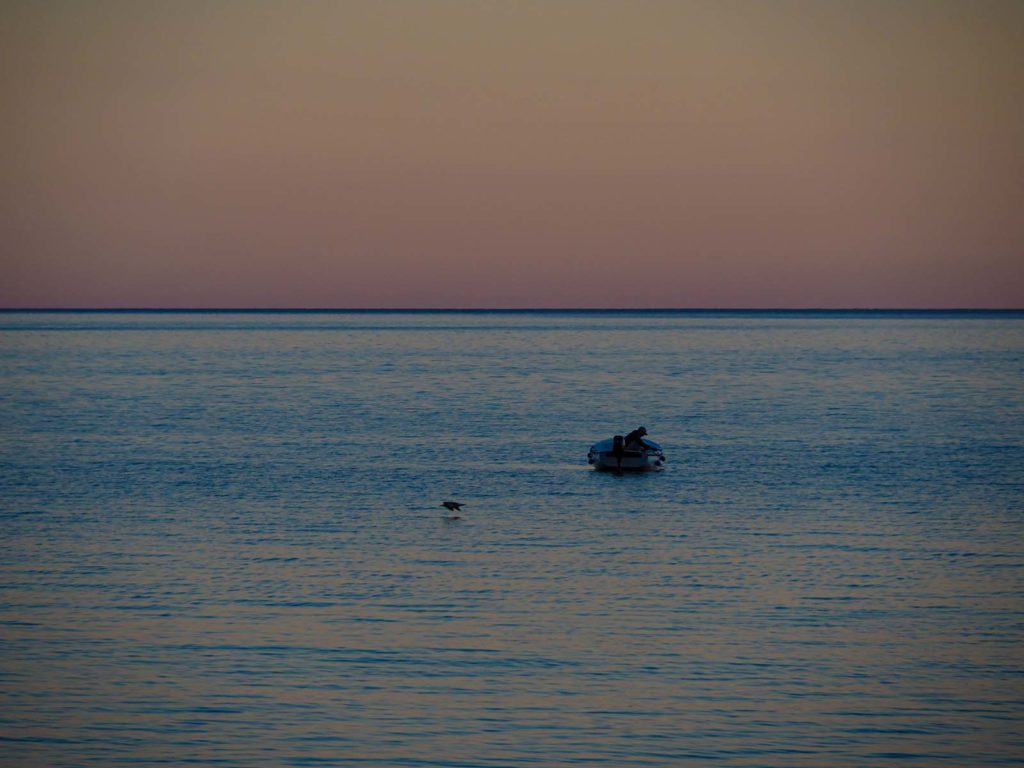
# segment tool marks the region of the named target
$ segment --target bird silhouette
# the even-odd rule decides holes
[[[441,506],[453,514],[444,516],[445,520],[462,520],[462,515],[454,514],[458,512],[462,512],[462,509],[465,505],[461,502],[441,502]]]

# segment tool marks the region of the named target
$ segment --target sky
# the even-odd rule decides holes
[[[547,0],[191,1],[5,0],[0,9],[0,307],[528,308],[533,307],[1024,307],[1024,4],[1015,0],[748,0]]]

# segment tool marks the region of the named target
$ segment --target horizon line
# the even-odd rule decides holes
[[[68,313],[81,312],[117,312],[132,313],[153,312],[194,313],[214,312],[223,313],[290,313],[436,313],[451,312],[480,313],[575,312],[606,313],[647,312],[685,313],[714,312],[908,312],[930,313],[941,312],[992,312],[1003,313],[1024,311],[1024,307],[973,307],[969,306],[949,307],[787,307],[257,307],[223,307],[219,306],[199,307],[106,307],[100,306],[78,307],[59,307],[34,306],[30,307],[0,307],[0,313],[31,312],[35,313],[52,312]]]

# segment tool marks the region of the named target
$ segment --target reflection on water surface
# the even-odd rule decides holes
[[[1021,760],[1021,600],[1024,397],[1020,383],[1024,320],[1019,315],[461,314],[0,314],[2,446],[0,601],[0,765],[166,764],[428,766],[762,766],[1013,765]],[[586,469],[586,449],[594,440],[645,423],[670,456],[665,472],[618,478]],[[437,504],[450,496],[467,501],[464,520],[452,525]]]

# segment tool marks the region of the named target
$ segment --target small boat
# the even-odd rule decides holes
[[[659,444],[645,437],[641,438],[644,448],[640,450],[634,448],[626,449],[624,445],[624,439],[620,434],[615,437],[597,442],[590,447],[587,462],[599,470],[626,471],[648,471],[661,469],[666,461],[663,450]]]

